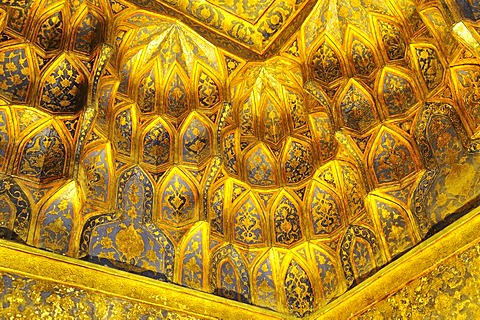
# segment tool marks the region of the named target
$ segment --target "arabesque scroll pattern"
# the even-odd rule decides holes
[[[66,1],[30,0],[23,2],[0,0],[0,14],[8,20],[0,24],[0,236],[48,250],[298,316],[305,316],[331,301],[428,236],[460,208],[476,199],[480,185],[480,157],[477,139],[480,135],[480,62],[478,52],[453,34],[448,18],[459,8],[411,1],[367,1],[359,7],[347,0],[319,2],[281,50],[268,60],[258,61],[236,53],[233,46],[217,47],[172,17],[143,10],[126,1]],[[274,20],[294,14],[289,1],[262,1],[243,15],[252,23],[260,19],[258,31],[270,40],[284,22]],[[232,41],[243,41],[254,48],[260,40],[239,25],[222,31]],[[189,14],[209,27],[224,28],[225,17],[205,18],[203,8],[186,8]],[[477,22],[464,16],[473,35]],[[222,11],[234,10],[223,4]]]

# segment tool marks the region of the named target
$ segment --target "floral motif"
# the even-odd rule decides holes
[[[42,226],[39,239],[39,246],[52,251],[65,254],[67,253],[71,245],[70,240],[74,224],[75,214],[76,209],[74,205],[74,199],[76,199],[76,194],[75,183],[71,182],[59,191],[53,200],[46,209],[43,215],[39,220],[40,225]]]
[[[41,26],[37,36],[36,43],[40,46],[45,50],[48,51],[60,49],[62,38],[64,26],[63,21],[63,15],[61,11],[51,14],[48,18],[47,17]]]
[[[268,186],[273,185],[276,181],[274,174],[274,168],[265,152],[264,148],[258,146],[254,152],[253,151],[246,161],[247,178],[250,183],[254,185],[263,186]]]
[[[338,79],[343,75],[339,57],[327,42],[323,42],[318,48],[315,52],[311,60],[315,77],[320,81],[328,84]]]
[[[255,126],[254,125],[254,120],[253,107],[252,103],[250,99],[247,99],[243,104],[243,105],[240,111],[239,121],[240,123],[240,130],[243,136],[244,135],[253,135]]]
[[[24,175],[30,176],[39,179],[43,179],[59,177],[65,173],[66,153],[66,148],[61,138],[55,128],[51,125],[36,134],[28,141],[23,149],[19,172]]]
[[[319,157],[322,161],[326,161],[328,159],[333,157],[337,147],[337,143],[334,137],[334,133],[331,122],[327,114],[323,113],[318,113],[320,114],[310,115],[311,122],[317,137],[315,140],[315,142],[318,146],[319,151],[320,149]]]
[[[307,113],[305,105],[302,96],[296,93],[288,91],[287,94],[287,98],[290,108],[290,113],[293,123],[294,129],[302,128],[306,123],[306,119]]]
[[[220,248],[213,254],[211,261],[210,284],[214,293],[223,296],[227,298],[249,303],[251,299],[250,293],[249,274],[244,261],[232,245],[228,245]]]
[[[203,72],[200,75],[198,83],[198,96],[199,102],[201,107],[208,108],[215,106],[220,100],[220,91],[218,86],[214,80],[209,76]]]
[[[183,161],[193,163],[199,163],[203,162],[206,158],[210,156],[211,152],[211,136],[210,132],[205,124],[201,121],[194,117],[187,126],[183,135],[182,140]]]
[[[98,201],[107,202],[108,198],[108,191],[110,184],[110,174],[108,165],[107,160],[107,153],[105,149],[99,151],[97,150],[92,152],[87,155],[84,161],[84,165],[86,178],[86,183],[87,187],[86,194],[88,198],[93,199]]]
[[[234,238],[241,243],[249,245],[260,244],[264,242],[264,236],[262,227],[263,223],[263,219],[261,215],[261,212],[258,207],[252,199],[248,197],[237,210],[234,216]]]
[[[166,108],[167,114],[175,117],[179,117],[185,113],[189,109],[188,100],[189,100],[187,88],[178,73],[174,73],[167,85],[166,92],[165,103],[166,101]]]
[[[137,104],[139,108],[142,113],[147,113],[155,111],[156,101],[156,92],[155,73],[153,69],[144,75],[140,83],[138,91]]]
[[[284,137],[285,133],[285,122],[281,115],[281,112],[279,112],[279,108],[268,99],[265,104],[264,109],[263,124],[265,132],[265,139],[273,144],[278,143]]]
[[[348,286],[352,286],[354,283],[358,283],[370,274],[374,272],[376,267],[382,265],[382,259],[380,255],[379,248],[375,235],[371,230],[362,226],[355,225],[351,225],[347,230],[342,241],[340,252],[340,257],[343,265],[343,269]]]
[[[334,297],[338,290],[338,286],[339,282],[335,265],[330,257],[326,254],[320,251],[321,250],[314,249],[314,255],[317,266],[320,272],[324,297],[327,302]]]
[[[388,131],[383,131],[378,140],[378,145],[373,149],[373,167],[378,183],[387,183],[395,181],[399,181],[413,172],[416,171],[416,165],[414,161],[412,161],[413,157],[407,146],[393,134]]]
[[[342,163],[340,167],[344,185],[345,187],[345,197],[348,204],[348,208],[353,218],[361,214],[364,210],[364,195],[360,177],[358,173],[358,169],[349,164]]]
[[[415,50],[422,75],[426,83],[427,87],[430,91],[436,88],[441,82],[443,78],[444,68],[438,57],[437,51],[432,48],[424,47],[416,47]]]
[[[0,95],[14,102],[24,102],[26,101],[31,79],[32,71],[30,67],[25,49],[14,49],[12,50],[6,50],[0,53]]]
[[[100,87],[98,98],[98,112],[96,124],[105,131],[107,126],[107,115],[109,111],[109,108],[113,99],[114,91],[114,84],[108,83]]]
[[[56,63],[54,67],[44,80],[43,90],[40,99],[40,106],[45,109],[54,112],[75,112],[84,106],[86,99],[86,87],[85,78],[69,60],[70,59],[63,59]]]
[[[91,53],[101,41],[102,31],[103,27],[101,22],[96,16],[89,12],[85,16],[80,24],[76,29],[75,42],[74,46],[76,50],[80,51],[87,54]]]
[[[312,195],[310,209],[311,220],[313,224],[314,233],[317,235],[325,234],[329,234],[341,226],[342,222],[340,207],[334,195],[327,188],[317,185],[314,189]]]
[[[382,94],[389,113],[391,115],[398,115],[404,113],[410,109],[417,101],[415,94],[413,90],[412,86],[408,80],[393,73],[387,72],[384,78]]]
[[[290,313],[299,317],[303,317],[312,311],[314,306],[314,296],[311,282],[305,270],[293,259],[287,270],[284,281],[287,304]]]
[[[299,210],[295,204],[291,200],[285,196],[282,196],[275,209],[274,220],[275,236],[275,240],[277,243],[289,245],[302,239],[302,233],[300,223],[300,215]]]
[[[213,215],[211,218],[210,223],[213,231],[223,235],[224,233],[224,203],[225,191],[225,187],[223,184],[218,188],[216,189],[211,197],[210,203],[210,207],[212,211]]]
[[[203,237],[202,228],[195,233],[191,236],[187,243],[182,255],[183,259],[182,272],[182,284],[192,288],[201,289],[203,286],[203,279],[204,275],[203,270],[204,252],[203,243],[202,241]]]
[[[352,42],[352,47],[351,49],[353,62],[356,72],[361,75],[365,76],[369,76],[377,67],[372,51],[369,47],[359,40],[355,38]]]
[[[162,217],[163,220],[174,225],[182,224],[192,219],[195,214],[195,210],[196,196],[195,192],[184,177],[177,173],[174,173],[167,182],[163,190],[161,203]]]
[[[90,238],[88,251],[89,261],[128,271],[164,280],[173,280],[173,273],[174,247],[164,233],[152,224],[153,187],[151,182],[143,171],[138,167],[134,167],[123,172],[119,178],[119,184],[117,194],[117,209],[122,219],[104,219],[93,224],[91,234],[86,236]]]
[[[116,116],[115,120],[114,135],[114,139],[117,149],[117,151],[121,153],[126,155],[130,155],[132,142],[133,128],[132,113],[130,109],[127,109],[122,111]]]
[[[379,21],[379,30],[381,34],[381,38],[386,51],[387,55],[390,60],[396,60],[404,58],[405,54],[406,46],[404,38],[401,33],[398,27],[393,24],[387,22]]]
[[[26,242],[31,215],[31,206],[27,197],[21,188],[13,179],[8,178],[0,179],[0,237],[8,239],[16,240],[20,239]]]
[[[256,270],[255,275],[255,284],[256,290],[255,294],[257,299],[257,303],[262,306],[273,309],[278,309],[277,301],[277,297],[271,260],[269,256],[267,257],[259,266]]]
[[[292,141],[289,146],[288,150],[286,154],[285,169],[285,176],[288,183],[296,183],[304,180],[310,177],[313,173],[314,168],[313,163],[313,153],[310,147],[295,141]]]
[[[262,23],[259,25],[257,30],[262,34],[264,42],[275,35],[281,29],[283,25],[294,11],[293,7],[292,7],[285,2],[273,2],[268,11]],[[298,0],[297,4],[302,1],[304,0]]]
[[[345,92],[345,93],[341,99],[340,106],[342,116],[345,126],[360,132],[364,132],[376,122],[376,118],[374,112],[375,108],[362,90],[355,84],[351,84]]]
[[[10,135],[10,130],[9,117],[7,117],[7,115],[4,110],[0,110],[0,168],[4,167],[6,159],[8,148],[11,142]]]
[[[375,203],[380,221],[382,225],[383,231],[391,256],[393,257],[404,252],[413,246],[414,242],[409,233],[409,225],[407,224],[408,218],[406,219],[404,210],[397,205],[389,202],[380,198],[378,198]]]
[[[465,67],[461,69],[456,71],[456,77],[458,81],[458,88],[459,94],[465,106],[468,111],[468,115],[472,118],[477,128],[480,126],[480,69],[476,66],[470,66],[469,68]]]
[[[166,128],[161,122],[157,122],[145,135],[143,142],[143,162],[156,166],[160,166],[166,163],[170,160],[171,140],[169,131]]]
[[[226,162],[226,167],[229,172],[233,174],[237,174],[238,172],[237,163],[237,159],[235,147],[235,132],[230,132],[224,137],[223,142],[223,152]]]

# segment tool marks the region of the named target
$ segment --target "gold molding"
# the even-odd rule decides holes
[[[34,279],[57,283],[92,292],[97,292],[131,301],[158,307],[174,313],[188,314],[203,319],[239,319],[239,315],[243,319],[287,319],[291,318],[275,312],[215,296],[210,294],[132,274],[127,272],[113,269],[41,250],[24,245],[0,239],[0,273],[12,273]]]

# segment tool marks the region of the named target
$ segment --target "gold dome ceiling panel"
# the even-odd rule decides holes
[[[234,48],[243,54],[252,54],[259,56],[268,54],[267,50],[273,47],[278,48],[281,44],[276,42],[276,38],[283,42],[292,34],[314,5],[315,1],[295,1],[291,0],[279,2],[273,0],[250,3],[243,1],[199,1],[182,0],[152,1],[137,0],[129,2],[142,8],[162,14],[168,13],[192,27],[209,40],[216,44],[221,44]]]
[[[474,18],[475,8],[464,14],[453,3],[400,1],[261,1],[254,4],[236,1],[28,1],[1,1],[0,74],[0,233],[3,237],[59,253],[299,317],[310,314],[350,289],[457,217],[456,211],[475,204],[480,179],[477,141],[480,123],[478,100],[479,64],[478,35]]]

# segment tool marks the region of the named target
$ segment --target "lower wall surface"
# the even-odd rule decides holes
[[[39,279],[35,279],[8,272],[2,272],[0,286],[0,300],[2,304],[0,315],[8,319],[20,318],[33,319],[124,319],[200,319],[196,317],[177,311],[173,311],[136,301],[130,301],[124,298],[117,297],[94,291],[81,289],[67,285]]]
[[[480,241],[466,249],[459,252],[438,265],[431,271],[415,280],[392,295],[360,313],[359,319],[480,319]]]

